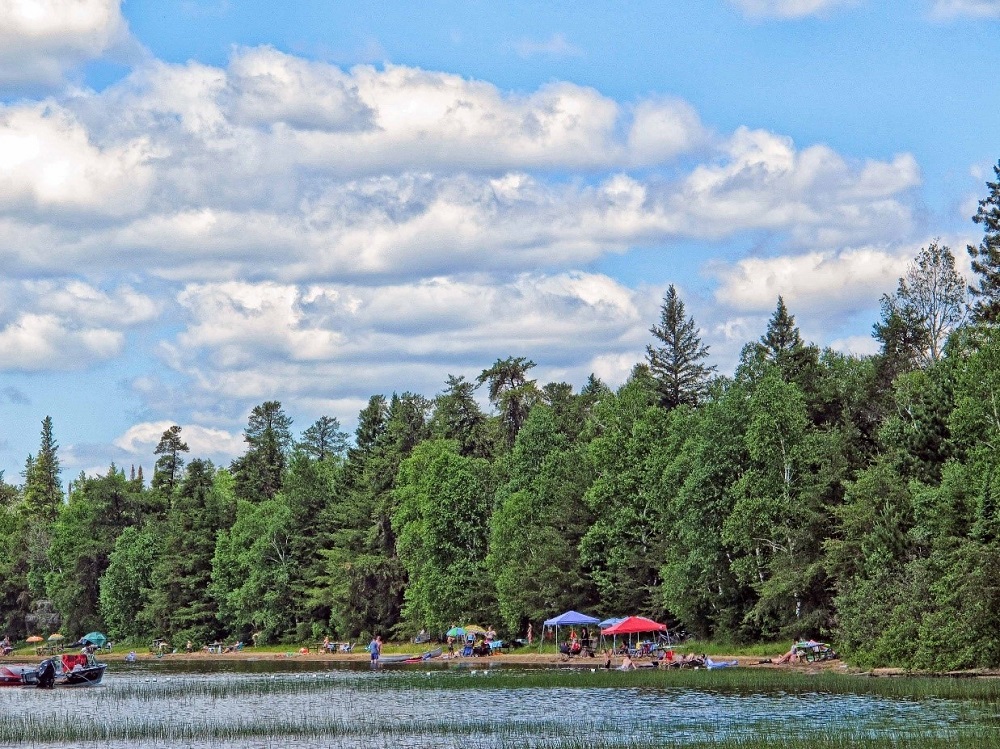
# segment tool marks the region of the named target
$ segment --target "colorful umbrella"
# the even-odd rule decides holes
[[[464,628],[456,626],[457,627],[453,627],[447,631],[446,636],[454,637],[458,637],[462,636],[466,634],[466,630]]]
[[[50,641],[56,641],[63,640],[64,638],[63,634],[58,633],[54,633],[48,637],[49,642]]]
[[[44,641],[42,637],[37,635],[32,635],[27,638],[25,642],[31,643],[35,643]]]
[[[97,647],[103,647],[107,642],[107,638],[102,632],[95,631],[85,635],[85,636],[81,638],[81,641],[85,640]]]

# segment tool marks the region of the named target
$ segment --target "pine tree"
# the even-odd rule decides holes
[[[536,366],[534,362],[522,357],[509,357],[504,360],[498,359],[491,368],[484,370],[477,378],[477,384],[488,383],[488,398],[500,412],[503,436],[508,447],[512,447],[518,432],[528,416],[531,409],[540,399],[540,394],[535,381],[527,379],[527,371]]]
[[[216,613],[216,603],[211,594],[210,585],[217,535],[221,525],[223,499],[215,486],[215,469],[211,462],[195,458],[187,465],[183,479],[179,482],[174,501],[162,530],[165,553],[155,562],[148,617],[158,631],[203,641],[220,634]]]
[[[280,402],[269,401],[253,408],[243,435],[248,445],[247,453],[232,462],[231,467],[235,480],[237,498],[255,501],[265,498],[272,499],[281,488],[288,455],[293,443],[290,429],[292,421],[282,409]]]
[[[785,382],[796,382],[808,395],[815,389],[819,351],[815,346],[805,344],[795,323],[795,318],[789,312],[782,297],[779,296],[776,308],[770,319],[765,333],[752,348],[754,354],[759,360],[773,364],[778,368]]]
[[[181,426],[173,425],[164,431],[154,453],[160,456],[155,463],[152,485],[154,489],[164,490],[167,494],[172,493],[181,476],[184,461],[180,454],[189,451],[189,446],[180,438]]]
[[[341,429],[340,421],[334,417],[322,416],[311,426],[303,432],[302,439],[298,444],[299,448],[318,461],[332,460],[345,455],[349,444],[349,435]]]
[[[1000,318],[1000,160],[993,170],[998,180],[986,183],[990,193],[987,197],[979,201],[976,215],[972,219],[975,223],[984,226],[984,238],[978,246],[968,245],[967,249],[972,261],[972,271],[979,275],[978,284],[970,286],[969,290],[975,301],[971,309],[973,320],[978,323],[996,323]]]
[[[485,429],[486,417],[474,398],[475,384],[466,380],[463,376],[448,375],[446,390],[435,398],[435,408],[431,423],[431,430],[434,437],[447,440],[456,440],[459,444],[459,451],[462,456],[476,456],[485,457],[488,452]]]
[[[669,410],[683,404],[695,405],[705,393],[716,366],[707,366],[701,362],[708,354],[708,346],[702,344],[697,327],[692,316],[685,319],[685,307],[672,283],[668,289],[661,308],[660,325],[651,327],[650,332],[663,345],[658,347],[647,345],[646,349],[650,370],[655,379],[661,405]]]
[[[53,423],[50,415],[43,418],[39,451],[37,456],[29,456],[25,469],[24,504],[25,511],[38,520],[51,521],[55,518],[59,508],[63,503],[64,496],[61,485],[59,459],[57,453],[58,447],[53,434]]]

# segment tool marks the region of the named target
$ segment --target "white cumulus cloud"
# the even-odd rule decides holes
[[[181,426],[181,438],[188,446],[190,451],[187,455],[194,457],[221,457],[225,459],[234,458],[245,451],[246,445],[241,433],[232,433],[221,429],[194,424],[180,424],[165,420],[152,422],[143,422],[133,425],[112,442],[115,446],[131,455],[152,458],[156,447],[165,431],[175,425]]]
[[[120,12],[121,0],[0,0],[0,86],[33,84],[54,85],[60,82],[67,71],[79,64],[101,56],[117,44],[124,44],[128,37],[127,26]]]
[[[145,138],[138,134],[125,142],[106,148],[95,145],[85,128],[71,112],[55,103],[0,107],[0,212],[25,211],[38,212],[54,218],[64,211],[100,213],[114,215],[132,211],[141,206],[151,176]]]
[[[127,329],[154,319],[158,313],[158,307],[152,299],[128,287],[123,287],[107,292],[83,282],[71,279],[66,281],[0,282],[0,371],[20,371],[71,370],[82,369],[95,362],[109,359],[121,353]]]
[[[603,275],[574,272],[549,276],[524,274],[504,284],[487,277],[437,277],[415,282],[374,287],[340,284],[287,285],[243,282],[189,285],[178,298],[188,314],[188,324],[172,343],[164,344],[164,360],[204,393],[254,400],[279,391],[300,398],[354,398],[384,389],[411,388],[419,392],[435,392],[449,371],[478,371],[496,358],[512,354],[532,356],[545,366],[571,370],[584,379],[598,357],[607,363],[608,355],[639,356],[659,299],[646,291],[629,289]]]

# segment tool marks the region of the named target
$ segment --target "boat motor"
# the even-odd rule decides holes
[[[37,684],[38,688],[53,688],[56,674],[56,667],[53,659],[47,659],[42,661],[39,665],[37,673]]]

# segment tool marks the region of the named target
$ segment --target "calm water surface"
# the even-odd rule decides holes
[[[776,693],[736,695],[686,688],[647,689],[594,687],[455,690],[443,686],[453,679],[490,679],[493,671],[427,669],[405,670],[408,679],[415,673],[428,680],[426,688],[412,689],[401,684],[402,669],[387,668],[376,672],[347,667],[316,669],[315,665],[264,661],[217,663],[195,672],[189,664],[150,663],[110,665],[102,687],[45,691],[15,688],[0,689],[0,701],[5,715],[31,715],[33,720],[102,726],[141,726],[184,727],[194,732],[178,738],[109,740],[84,744],[105,749],[128,749],[137,745],[153,747],[294,747],[299,748],[388,746],[394,749],[428,746],[489,747],[566,739],[600,739],[608,743],[639,738],[668,738],[672,741],[718,739],[751,731],[774,732],[789,724],[825,730],[841,725],[855,732],[904,734],[914,727],[947,729],[969,721],[971,707],[943,700],[904,701],[866,696]],[[198,732],[213,726],[263,722],[295,730],[276,729],[274,737],[227,739]],[[308,735],[307,726],[319,731],[333,724],[335,735]],[[21,743],[40,747],[63,746],[67,743],[35,743],[26,735]],[[458,735],[442,726],[462,726],[466,729]]]

